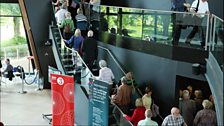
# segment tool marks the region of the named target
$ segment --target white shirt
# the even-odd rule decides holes
[[[145,119],[138,122],[138,126],[158,126],[158,123],[154,121],[149,118],[145,118]]]
[[[61,9],[57,11],[55,15],[55,17],[57,21],[57,23],[60,23],[58,24],[63,23],[61,22],[65,19],[65,15],[68,11],[64,9]]]
[[[95,77],[99,80],[101,80],[106,82],[110,84],[113,84],[113,81],[111,81],[115,78],[114,77],[113,73],[111,69],[107,67],[104,67],[100,69],[99,72],[99,77]]]
[[[204,1],[200,0],[197,13],[201,13],[206,14],[204,13],[209,12],[208,2],[206,1],[202,2]],[[198,0],[196,0],[192,3],[191,8],[196,8],[198,3]],[[204,17],[204,15],[201,15],[201,17]]]

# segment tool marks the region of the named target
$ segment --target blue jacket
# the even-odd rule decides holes
[[[68,44],[72,44],[74,49],[77,51],[79,51],[82,47],[83,40],[84,40],[82,36],[79,36],[77,37],[73,35],[68,41],[65,42]]]

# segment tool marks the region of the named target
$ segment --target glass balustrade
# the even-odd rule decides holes
[[[207,49],[209,27],[209,18],[208,14],[197,14],[189,12],[188,13],[184,12],[165,11],[144,9],[128,8],[123,7],[123,8],[118,7],[106,6],[91,5],[84,9],[89,9],[90,15],[89,19],[91,19],[90,24],[91,24],[89,28],[99,31],[115,34],[122,36],[130,37],[135,39],[139,39],[151,42],[171,45],[175,45],[194,48],[203,49]],[[93,10],[94,6],[96,8],[101,8],[96,11]],[[94,23],[92,19],[97,19]]]
[[[210,48],[213,55],[216,59],[222,70],[223,70],[223,50],[224,34],[224,26],[223,19],[221,19],[213,15],[213,21],[212,26],[213,30],[211,34],[212,34],[211,38],[212,40],[210,46],[211,44]]]
[[[99,32],[103,32],[115,34],[120,36],[124,36],[147,41],[155,43],[167,44],[172,46],[175,45],[193,48],[203,49],[207,50],[207,46],[209,41],[209,30],[210,19],[208,14],[197,14],[189,12],[188,13],[184,12],[164,11],[160,10],[156,10],[142,9],[121,7],[109,6],[100,5],[84,3],[81,7],[82,7],[84,14],[87,18],[87,29],[92,29],[97,37]]]

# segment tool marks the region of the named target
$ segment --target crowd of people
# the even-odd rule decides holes
[[[151,119],[155,113],[152,107],[153,102],[152,95],[152,89],[150,85],[146,85],[144,94],[141,93],[138,88],[132,72],[128,72],[125,76],[122,77],[118,83],[114,85],[114,80],[115,78],[112,70],[107,67],[107,62],[104,60],[100,60],[99,63],[100,68],[99,72],[99,76],[95,77],[95,79],[107,82],[109,86],[109,91],[111,95],[111,102],[117,105],[121,110],[124,114],[123,117],[130,121],[136,126],[153,125],[157,125],[159,124]],[[85,11],[89,11],[83,9],[81,4],[75,3],[78,4],[74,7],[69,0],[64,1],[60,0],[53,4],[58,5],[60,9],[58,9],[55,15],[58,25],[61,29],[66,44],[71,46],[82,56],[84,61],[90,69],[90,71],[93,66],[94,62],[96,62],[98,53],[97,48],[97,43],[93,36],[93,31],[89,30],[86,37],[87,24],[85,23],[89,19],[85,15]],[[208,100],[202,98],[202,93],[200,90],[196,90],[194,100],[192,100],[192,89],[180,91],[181,96],[179,100],[179,107],[173,107],[171,110],[171,114],[166,117],[165,118],[162,123],[163,126],[169,125],[176,126],[199,125],[197,126],[206,125],[215,125],[217,124],[214,110],[212,110],[212,103]],[[187,7],[194,8],[194,13],[208,13],[208,5],[206,0],[195,0],[191,7],[183,1],[174,0],[174,11],[185,11],[184,8]],[[174,26],[173,45],[177,45],[180,37],[180,32],[183,25],[176,22],[179,15],[176,15],[172,17],[175,21]],[[191,39],[193,38],[197,31],[198,33],[199,25],[194,26],[192,31],[188,37],[185,43],[189,44]],[[121,31],[125,36],[129,36],[127,30],[127,29]],[[97,3],[97,0],[90,0],[89,2],[92,4]],[[116,29],[112,28],[110,33],[116,33]],[[74,11],[70,11],[71,7],[75,8],[76,13],[74,15]],[[94,11],[99,11],[97,7],[91,9]],[[204,46],[204,40],[202,40],[202,46]],[[134,109],[131,113],[130,109]],[[132,95],[137,93],[139,95]],[[135,103],[135,106],[132,104]]]
[[[177,107],[173,107],[171,110],[171,114],[166,117],[163,119],[162,126],[172,125],[173,126],[205,126],[203,125],[210,126],[216,126],[217,124],[216,113],[215,114],[214,103],[211,95],[208,100],[203,98],[203,95],[201,90],[195,90],[193,94],[192,86],[188,86],[186,90],[180,91],[179,106]],[[159,124],[150,118],[155,117],[159,115],[158,112],[156,113],[153,107],[152,90],[152,89],[149,84],[145,88],[145,94],[141,97],[133,97],[133,88],[137,88],[127,83],[129,82],[127,76],[125,76],[121,78],[121,84],[118,88],[116,93],[111,96],[112,100],[111,102],[117,105],[121,110],[124,114],[123,116],[129,121],[131,121],[134,125],[135,126],[143,126],[144,124],[157,125]],[[135,99],[135,108],[131,107],[131,100],[132,100]],[[133,109],[133,113],[129,111]],[[157,115],[153,116],[153,114]]]
[[[81,35],[84,37],[85,37],[88,29],[95,30],[97,31],[99,28],[99,22],[100,18],[99,9],[98,4],[99,6],[99,0],[92,0],[88,1],[84,0],[79,1],[69,0],[58,0],[56,1],[52,1],[55,6],[55,16],[57,23],[57,24],[61,29],[62,34],[63,32],[63,37],[65,40],[69,40],[72,36],[73,35],[75,30],[78,29],[81,31]],[[86,7],[84,3],[88,3],[92,5],[91,8]],[[90,21],[90,25],[89,23]]]

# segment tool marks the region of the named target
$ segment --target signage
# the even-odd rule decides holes
[[[107,126],[108,124],[108,120],[109,110],[108,112],[109,106],[108,89],[108,83],[96,80],[94,81],[90,79],[90,86],[89,109],[90,113],[89,118],[89,125],[94,126]]]
[[[52,108],[52,125],[55,126],[74,126],[74,80],[72,76],[68,76],[57,74],[50,74],[50,79],[52,90],[52,101],[53,99]]]

